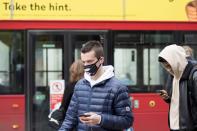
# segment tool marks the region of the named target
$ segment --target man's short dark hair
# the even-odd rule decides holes
[[[84,53],[90,52],[92,49],[95,53],[95,55],[99,60],[99,58],[104,56],[104,52],[102,44],[98,41],[92,40],[93,41],[89,41],[85,43],[81,49],[81,52]]]

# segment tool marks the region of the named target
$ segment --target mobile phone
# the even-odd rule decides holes
[[[79,117],[89,117],[91,115],[87,114],[80,114]]]

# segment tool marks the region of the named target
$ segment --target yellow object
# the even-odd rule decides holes
[[[0,0],[0,20],[108,20],[143,21],[188,21],[186,14],[185,7],[191,0],[60,0],[56,1],[52,0],[43,0],[45,1],[37,0]]]

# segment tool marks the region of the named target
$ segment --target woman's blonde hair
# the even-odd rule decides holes
[[[81,60],[77,60],[73,62],[69,69],[70,77],[69,78],[69,82],[75,82],[82,78],[84,75],[84,66],[82,61]]]

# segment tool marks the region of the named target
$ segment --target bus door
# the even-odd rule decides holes
[[[101,41],[105,46],[107,41],[106,38],[106,32],[102,31],[38,31],[34,30],[28,32],[28,42],[27,52],[28,56],[27,63],[27,93],[26,91],[27,99],[26,111],[27,113],[26,120],[26,124],[27,131],[48,131],[52,130],[48,124],[48,116],[51,110],[57,107],[61,100],[54,95],[54,97],[51,96],[51,87],[56,89],[61,90],[68,81],[69,77],[69,67],[75,59],[80,59],[80,50],[83,44],[89,40],[97,40]]]

